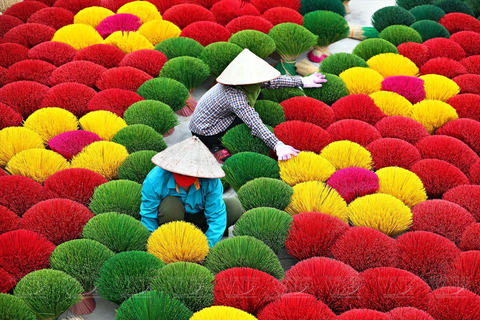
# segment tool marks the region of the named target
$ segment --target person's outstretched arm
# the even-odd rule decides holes
[[[260,118],[257,112],[248,103],[247,97],[239,90],[232,91],[230,101],[230,105],[234,113],[252,130],[252,134],[260,138],[267,146],[275,151],[279,160],[286,160],[291,158],[291,156],[298,156],[299,151],[290,146],[286,145],[277,138],[265,125]]]
[[[324,75],[320,73],[315,72],[315,73],[303,78],[289,76],[287,75],[283,75],[273,80],[263,83],[261,87],[263,89],[276,89],[290,87],[304,87],[306,88],[321,87],[323,83],[327,82]]]

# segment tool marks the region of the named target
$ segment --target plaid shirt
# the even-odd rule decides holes
[[[246,95],[234,86],[230,86],[218,84],[202,96],[197,105],[192,117],[189,127],[191,131],[199,135],[210,136],[215,135],[226,130],[231,124],[237,115],[251,130],[252,134],[263,140],[267,146],[273,149],[279,141],[273,133],[264,125],[255,109],[250,106]],[[302,87],[303,85],[301,78],[295,78],[287,75],[283,75],[273,80],[262,84],[261,88],[270,89],[275,89],[287,87]]]

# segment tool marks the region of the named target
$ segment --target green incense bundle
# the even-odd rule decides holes
[[[287,74],[292,76],[296,75],[295,65],[297,57],[302,53],[316,44],[318,37],[304,27],[293,23],[283,23],[275,26],[271,29],[268,35],[275,41],[276,47],[276,51],[280,54],[281,60],[275,67],[278,70],[283,74]]]

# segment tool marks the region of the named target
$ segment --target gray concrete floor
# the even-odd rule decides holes
[[[380,8],[387,6],[395,5],[395,0],[352,0],[349,5],[352,13],[345,17],[350,24],[358,26],[371,26],[370,18],[374,12]],[[94,294],[97,304],[95,311],[91,314],[80,317],[76,317],[68,312],[62,315],[59,319],[109,320],[114,320],[116,311],[119,306],[103,299],[96,294]],[[180,125],[176,127],[175,132],[165,139],[169,146],[181,141],[191,136],[188,126],[191,117],[183,117],[179,116]],[[349,39],[344,39],[330,46],[331,53],[346,52],[351,53],[354,48],[360,41]],[[214,85],[214,79],[210,78],[193,92],[193,97],[198,101],[203,94]],[[278,255],[283,267],[286,270],[290,269],[297,261],[291,257],[284,250]],[[236,195],[231,187],[224,192],[224,197],[235,197]],[[306,51],[296,60],[301,61],[306,58]]]

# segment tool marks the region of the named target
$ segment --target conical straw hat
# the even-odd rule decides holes
[[[216,80],[219,83],[226,85],[246,85],[266,82],[275,79],[281,75],[279,71],[274,68],[264,60],[257,56],[248,49],[244,49],[225,69]]]
[[[194,136],[176,144],[155,155],[151,160],[156,165],[163,169],[174,173],[201,178],[221,178],[225,176],[225,174],[220,165],[208,149],[198,138]]]

